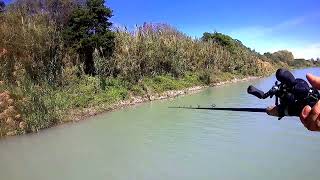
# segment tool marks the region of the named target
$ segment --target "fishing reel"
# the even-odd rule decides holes
[[[277,80],[274,85],[269,91],[265,93],[252,85],[248,87],[247,92],[250,94],[255,96],[260,99],[265,99],[269,97],[271,98],[275,97],[275,106],[279,120],[285,116],[299,116],[305,106],[308,105],[312,108],[320,99],[320,95],[317,89],[310,87],[308,83],[304,79],[295,78],[292,73],[287,70],[283,69],[277,69],[276,76]],[[188,106],[190,107],[182,106],[177,107],[168,107],[170,108],[202,110],[225,111],[250,112],[265,113],[269,111],[265,108],[243,108],[221,107],[214,107],[216,106],[208,107],[196,107]]]
[[[269,97],[271,98],[275,97],[275,105],[278,111],[279,120],[285,116],[299,116],[305,106],[308,105],[312,107],[317,103],[320,98],[320,95],[317,89],[310,87],[308,83],[304,79],[295,78],[292,73],[285,69],[278,69],[276,73],[276,78],[277,80],[274,85],[269,91],[265,93],[252,85],[248,87],[247,92],[250,94],[255,96],[260,99],[265,99]]]

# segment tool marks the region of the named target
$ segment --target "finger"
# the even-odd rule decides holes
[[[320,90],[320,77],[318,77],[308,73],[307,76],[306,76],[311,85],[317,89]]]
[[[315,121],[312,123],[311,124],[309,128],[311,128],[308,130],[315,131],[320,131],[320,115],[319,115],[316,120],[317,121]]]
[[[319,121],[315,121],[313,122],[312,122],[309,124],[307,129],[311,131],[319,131],[319,128],[317,122]]]
[[[317,131],[320,131],[320,116],[319,116],[316,122],[317,126]]]
[[[314,121],[316,120],[320,113],[320,101],[318,101],[312,108],[309,114],[306,119],[309,120]]]
[[[268,107],[266,111],[267,111],[267,114],[271,116],[275,116],[278,117],[279,116],[277,107],[275,106],[271,106],[269,107]]]
[[[320,113],[320,102],[319,100],[316,104],[316,105],[313,106],[308,116],[306,117],[304,125],[310,130],[315,125],[313,124],[317,122],[316,121]]]
[[[305,106],[301,113],[300,118],[301,122],[305,125],[306,121],[306,119],[308,116],[311,110],[311,107],[309,106]]]
[[[320,130],[319,125],[319,117],[320,117],[319,115],[315,121],[309,121],[309,124],[307,124],[306,128],[311,131],[319,131]]]

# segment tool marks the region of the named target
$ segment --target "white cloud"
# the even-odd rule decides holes
[[[314,43],[316,44],[311,44],[303,47],[297,48],[293,48],[288,50],[292,51],[296,59],[297,58],[304,58],[308,59],[320,57],[320,43]]]
[[[297,42],[296,39],[291,39],[288,43],[288,40],[281,40],[281,37],[277,37],[273,34],[277,32],[285,33],[289,31],[294,28],[301,26],[307,21],[314,20],[320,17],[320,12],[310,14],[303,16],[297,17],[293,19],[287,20],[271,26],[259,26],[259,25],[240,28],[235,30],[231,31],[231,36],[240,40],[246,45],[252,48],[255,48],[258,52],[262,53],[267,52],[274,52],[279,50],[283,50],[285,49],[290,51],[294,53],[295,58],[305,58],[307,59],[320,57],[320,43],[305,43]]]
[[[257,25],[246,27],[245,27],[231,31],[231,35],[236,36],[241,36],[253,38],[261,37],[267,35],[271,33],[285,30],[289,30],[294,27],[296,27],[302,24],[307,21],[312,19],[316,19],[320,17],[320,12],[317,12],[306,15],[297,17],[296,18],[287,20],[271,26],[266,27],[266,26]]]
[[[294,19],[287,20],[275,25],[267,27],[265,26],[255,26],[245,27],[231,31],[231,36],[233,36],[239,38],[244,37],[253,39],[265,36],[274,32],[276,32],[292,28],[298,26],[302,24],[309,19],[320,15],[318,14],[313,14],[311,15],[305,16],[301,16]]]

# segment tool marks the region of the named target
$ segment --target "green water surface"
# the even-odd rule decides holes
[[[263,114],[255,113],[224,112],[202,111],[168,109],[167,106],[184,105],[209,105],[213,103],[220,107],[224,106],[237,107],[264,107],[275,102],[271,99],[265,100],[259,100],[247,94],[246,89],[248,85],[252,84],[266,91],[274,84],[275,76],[267,78],[248,82],[244,82],[209,88],[200,93],[169,100],[152,102],[100,115],[79,123],[69,124],[42,131],[38,134],[7,138],[0,140],[0,180],[7,180],[109,180],[174,180],[253,179],[292,179],[303,180],[320,178],[320,132],[309,132],[303,127],[298,118],[285,118],[281,121]],[[296,77],[304,77],[308,71],[320,76],[320,69],[314,68],[294,71]]]

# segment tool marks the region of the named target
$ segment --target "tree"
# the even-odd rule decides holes
[[[203,35],[201,39],[202,41],[206,41],[207,42],[212,39],[212,33],[205,32],[204,34],[203,32]]]
[[[74,9],[84,4],[84,0],[46,0],[46,10],[49,14],[51,20],[52,20],[62,29],[66,26]]]
[[[205,32],[204,34],[203,32],[203,37],[201,39],[206,42],[211,41],[225,47],[230,47],[235,45],[235,42],[239,42],[233,39],[229,36],[221,33],[216,32],[212,33]]]
[[[264,56],[268,58],[269,59],[274,60],[272,61],[277,62],[281,61],[289,64],[294,62],[294,57],[292,52],[285,50],[281,50],[273,53],[269,53],[271,52],[264,53]]]
[[[289,51],[285,50],[282,50],[278,51],[272,54],[272,55],[274,58],[274,59],[288,63],[292,62],[294,59],[293,53]]]
[[[265,54],[264,52],[264,56],[266,56],[266,57],[271,59],[272,55],[270,52],[266,52]]]
[[[66,43],[76,50],[80,57],[80,59],[84,64],[84,73],[91,75],[96,75],[96,70],[93,58],[93,53],[96,48],[99,52],[99,54],[106,58],[110,57],[113,51],[114,45],[114,35],[110,28],[112,24],[109,20],[112,16],[112,11],[104,5],[106,1],[102,0],[88,0],[84,6],[81,6],[74,10],[72,14],[66,29],[64,32],[64,36]]]
[[[16,11],[18,10],[24,12],[25,15],[30,15],[32,16],[36,14],[42,14],[43,16],[47,16],[49,21],[55,23],[55,25],[61,29],[65,29],[64,28],[69,20],[72,12],[75,8],[79,6],[84,4],[83,0],[17,0],[12,4]]]
[[[246,48],[245,47],[240,40],[236,40],[227,35],[218,32],[210,33],[206,32],[202,35],[204,36],[201,38],[202,41],[215,43],[219,45],[227,48],[231,53],[235,53],[236,49],[242,48]]]
[[[0,13],[3,12],[4,12],[6,6],[4,1],[0,0]]]

